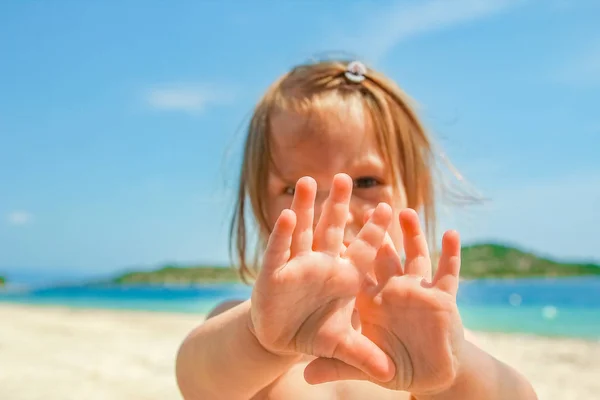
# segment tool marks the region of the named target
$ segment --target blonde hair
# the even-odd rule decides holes
[[[357,83],[349,81],[345,76],[348,63],[343,61],[324,61],[296,67],[275,81],[268,89],[256,106],[247,131],[236,203],[230,229],[230,248],[234,253],[242,280],[247,283],[248,279],[256,276],[259,259],[269,234],[266,197],[269,170],[272,166],[270,138],[271,132],[271,119],[275,112],[295,111],[313,111],[329,101],[323,101],[324,97],[333,96],[339,101],[347,102],[359,99],[371,120],[380,151],[387,164],[391,166],[391,173],[397,188],[404,187],[407,207],[420,210],[424,220],[426,233],[430,243],[435,246],[436,216],[433,172],[434,168],[434,153],[433,146],[408,97],[393,81],[376,71],[369,69],[363,81]],[[258,229],[254,253],[250,256],[250,240],[248,214],[250,210]]]

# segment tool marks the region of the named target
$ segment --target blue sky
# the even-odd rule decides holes
[[[491,240],[511,243],[558,258],[600,259],[600,112],[600,28],[597,22],[600,4],[594,1],[369,1],[329,1],[181,2],[134,1],[118,2],[34,1],[2,2],[0,9],[0,270],[59,269],[80,273],[100,273],[137,266],[153,266],[166,262],[227,262],[227,230],[245,123],[255,101],[270,82],[293,65],[323,52],[351,52],[394,78],[420,105],[421,116],[454,164],[490,202],[483,206],[446,210],[441,217],[442,228],[459,228],[465,242]]]

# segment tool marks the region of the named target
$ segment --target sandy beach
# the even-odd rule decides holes
[[[53,399],[68,400],[181,399],[174,378],[174,358],[180,342],[190,329],[204,319],[201,315],[75,309],[0,304],[0,399],[13,400]],[[600,398],[600,342],[569,339],[555,339],[520,335],[477,333],[481,346],[498,358],[515,366],[534,383],[541,400],[591,399]]]

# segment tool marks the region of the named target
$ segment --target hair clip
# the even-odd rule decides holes
[[[345,77],[352,82],[357,83],[364,81],[367,70],[366,66],[362,63],[358,61],[353,61],[348,64],[345,74]]]

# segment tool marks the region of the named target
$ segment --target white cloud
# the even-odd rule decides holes
[[[147,91],[145,95],[145,101],[150,107],[161,110],[172,111],[181,111],[194,114],[202,111],[206,108],[213,105],[223,105],[228,104],[233,101],[234,95],[231,88],[223,86],[217,86],[190,84],[173,84],[153,88]]]
[[[365,27],[354,29],[352,38],[341,40],[343,48],[350,48],[361,53],[372,63],[376,63],[386,56],[396,45],[405,40],[418,35],[446,29],[473,21],[482,19],[499,13],[523,1],[517,0],[422,0],[424,1],[402,2],[395,3],[392,7],[380,9],[369,17]]]
[[[31,213],[24,211],[13,211],[8,214],[6,218],[7,218],[7,223],[11,225],[20,226],[29,224],[33,222],[33,216]]]

